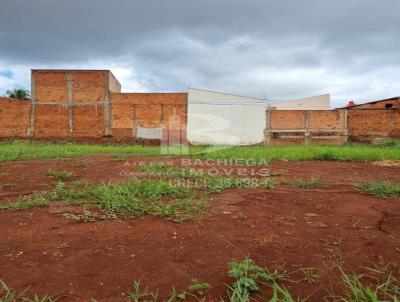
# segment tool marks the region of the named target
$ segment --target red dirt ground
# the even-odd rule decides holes
[[[161,298],[167,296],[173,285],[178,290],[185,290],[193,278],[213,284],[206,301],[219,301],[219,297],[226,297],[226,285],[233,281],[227,276],[227,262],[249,256],[259,264],[270,269],[281,268],[293,273],[301,267],[315,267],[320,277],[315,286],[301,280],[304,276],[297,271],[291,276],[300,282],[285,284],[296,295],[306,296],[312,294],[310,301],[322,301],[327,294],[324,288],[332,284],[333,290],[339,290],[337,270],[330,268],[342,258],[347,267],[357,272],[364,266],[393,264],[396,270],[400,269],[400,198],[382,199],[356,192],[351,185],[355,181],[400,180],[400,166],[389,167],[363,163],[306,161],[301,162],[280,162],[256,168],[268,168],[272,174],[285,174],[279,177],[288,179],[317,177],[331,186],[321,189],[301,189],[282,186],[272,190],[256,188],[250,189],[231,189],[215,196],[203,218],[194,222],[176,223],[153,217],[136,218],[121,222],[107,221],[92,223],[80,223],[64,218],[58,205],[19,211],[0,211],[0,279],[19,290],[29,286],[41,293],[65,294],[61,301],[90,301],[91,296],[102,302],[127,301],[123,294],[129,291],[132,281],[137,280],[155,290],[159,289]],[[0,163],[0,202],[16,199],[20,195],[48,189],[57,182],[47,175],[49,168],[74,172],[81,179],[91,179],[97,182],[121,182],[130,179],[135,163],[155,159],[131,156],[127,162],[114,162],[111,157],[102,155],[62,160],[46,160]],[[170,163],[180,165],[180,158],[169,158]],[[231,165],[235,170],[242,167]]]

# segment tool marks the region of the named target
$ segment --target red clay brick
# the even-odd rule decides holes
[[[22,138],[27,137],[27,133],[29,124],[30,108],[30,100],[18,100],[4,97],[0,97],[0,137],[4,138],[13,137],[18,137]]]

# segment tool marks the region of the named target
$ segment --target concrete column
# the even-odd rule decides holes
[[[133,105],[133,123],[132,127],[133,125],[132,133],[134,138],[136,138],[137,134],[137,122],[136,118],[137,112],[136,105]]]
[[[270,106],[268,104],[266,111],[266,128],[264,131],[264,145],[270,145],[271,141],[271,131],[270,133],[271,127],[271,118],[270,114],[271,110]]]
[[[346,108],[344,111],[344,135],[345,143],[349,142],[348,141],[348,135],[349,137],[348,132],[348,111]]]
[[[307,109],[305,112],[304,110],[304,114],[305,122],[304,120],[305,136],[305,143],[306,145],[310,143],[311,139],[310,124],[310,113]]]
[[[35,77],[33,72],[31,72],[31,99],[30,118],[30,122],[27,131],[27,136],[29,137],[33,137],[34,133],[35,112],[36,94],[36,90]]]
[[[68,118],[68,122],[69,132],[72,133],[73,131],[73,82],[72,71],[68,71],[67,74],[67,106]]]
[[[184,131],[184,142],[187,146],[188,144],[188,118],[189,120],[188,111],[188,94],[186,94],[185,110]]]
[[[105,136],[111,136],[112,134],[112,130],[111,101],[111,97],[109,89],[109,76],[110,75],[106,74],[105,85],[105,90],[104,109],[104,114],[105,132]]]
[[[159,126],[161,130],[161,136],[160,143],[163,147],[164,146],[169,144],[169,127],[170,127],[168,119],[165,123],[164,112],[164,104],[160,104],[160,117]],[[164,140],[165,137],[166,139],[167,137],[168,141]]]

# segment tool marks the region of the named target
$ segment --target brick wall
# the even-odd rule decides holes
[[[361,110],[351,109],[349,112],[348,126],[349,130],[349,137],[352,141],[367,142],[371,142],[378,138],[389,138],[400,139],[400,110],[396,109],[368,110]]]
[[[55,104],[53,105],[39,104],[41,105],[35,105],[34,126],[34,137],[41,138],[66,138],[69,136],[68,125],[68,114],[66,105],[59,105]]]
[[[180,142],[186,139],[187,93],[120,93],[121,85],[111,72],[103,70],[99,71],[81,70],[32,70],[32,101],[21,102],[8,100],[0,103],[0,113],[2,117],[0,133],[3,137],[17,136],[30,136],[47,139],[64,139],[79,138],[100,139],[106,136],[121,141],[125,140],[132,141],[138,138],[138,133],[145,133],[149,130],[163,128],[162,133]]]
[[[106,125],[108,120],[109,129],[111,129],[111,114],[108,105],[110,90],[120,91],[120,85],[113,75],[108,71],[103,70],[97,71],[75,70],[32,70],[32,86],[33,112],[31,124],[32,124],[32,136],[42,138],[101,138],[108,133]]]
[[[32,71],[32,90],[33,96],[37,102],[67,102],[67,73],[64,71]]]
[[[269,110],[267,113],[267,125],[265,133],[266,140],[266,144],[271,145],[300,144],[308,143],[339,144],[345,143],[347,139],[346,124],[346,110],[338,110],[334,111],[330,110]]]
[[[112,109],[112,132],[114,137],[121,140],[132,139],[136,139],[137,127],[148,128],[150,129],[155,128],[165,127],[168,135],[172,138],[181,141],[186,141],[187,93],[112,93],[111,97]]]
[[[23,101],[4,97],[0,97],[0,137],[3,138],[22,138],[27,137],[27,133],[29,124],[30,108],[30,101],[28,100]]]
[[[71,74],[72,84],[72,99],[73,103],[86,102],[104,102],[105,97],[108,92],[108,87],[107,82],[109,77],[108,72],[104,71],[73,71]]]
[[[103,137],[104,133],[104,109],[103,105],[99,104],[95,104],[91,106],[86,105],[84,106],[73,106],[73,131],[71,136],[76,137],[88,137],[99,138]]]

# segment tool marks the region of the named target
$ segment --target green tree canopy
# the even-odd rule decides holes
[[[30,98],[30,93],[29,91],[22,88],[16,88],[12,90],[9,90],[6,92],[8,97],[22,100],[26,100]]]

